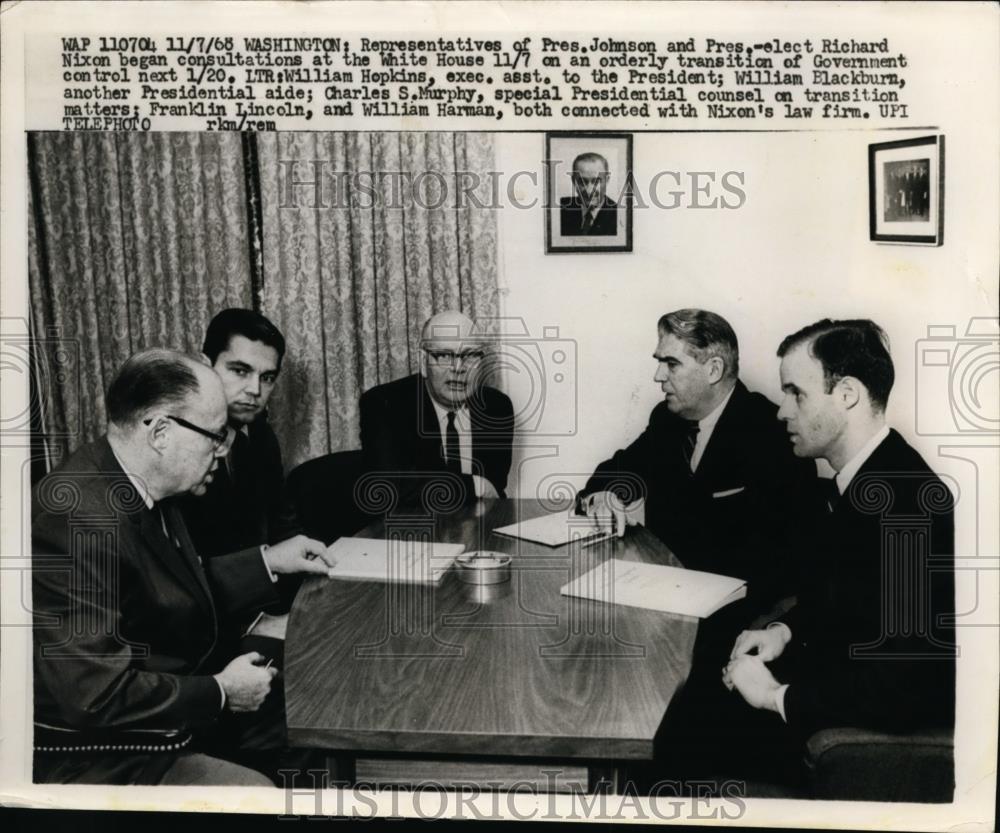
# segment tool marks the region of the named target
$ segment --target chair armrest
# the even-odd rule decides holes
[[[832,728],[819,731],[808,739],[806,745],[806,761],[812,797],[836,800],[898,801],[929,803],[947,803],[952,801],[954,789],[954,757],[953,732],[949,729],[932,729],[906,734],[892,734],[856,728]]]

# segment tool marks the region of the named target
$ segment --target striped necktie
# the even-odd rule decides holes
[[[693,471],[692,461],[700,428],[698,422],[694,420],[685,420],[685,427],[681,442],[681,449],[689,468]]]

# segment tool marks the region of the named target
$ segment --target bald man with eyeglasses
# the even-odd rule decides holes
[[[429,318],[422,329],[420,372],[366,391],[360,399],[362,447],[367,471],[382,473],[394,484],[400,504],[420,502],[432,481],[454,485],[462,502],[505,496],[512,455],[513,409],[509,397],[482,382],[490,360],[486,341],[469,318],[457,311],[443,311]]]
[[[175,351],[152,348],[130,357],[112,380],[107,393],[108,434],[79,449],[40,482],[32,500],[32,576],[34,627],[34,781],[44,783],[214,785],[264,786],[273,783],[256,770],[236,762],[237,750],[210,746],[218,727],[260,709],[262,721],[280,723],[272,734],[283,735],[284,710],[263,712],[276,671],[259,652],[236,653],[220,636],[220,621],[235,610],[262,604],[273,595],[272,573],[306,572],[329,574],[324,544],[301,537],[299,546],[202,561],[193,545],[176,498],[186,493],[202,494],[217,474],[219,460],[228,452],[227,405],[221,381],[209,366]]]

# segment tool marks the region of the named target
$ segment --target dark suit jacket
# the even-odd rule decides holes
[[[217,616],[268,603],[275,593],[259,553],[213,558],[206,573],[194,549],[175,500],[165,499],[150,511],[117,462],[105,438],[80,449],[38,484],[32,506],[35,722],[68,730],[71,743],[76,732],[100,739],[120,730],[194,730],[211,726],[221,713],[222,695],[213,677],[232,657],[217,655]],[[148,755],[67,753],[60,756],[35,753],[36,780],[75,780],[94,783],[153,783],[172,762],[171,754]],[[164,534],[159,509],[163,513],[179,546]]]
[[[954,524],[952,495],[917,452],[893,430],[865,462],[812,539],[808,582],[804,582],[798,605],[783,619],[792,629],[793,640],[775,667],[776,678],[790,685],[784,700],[788,723],[806,734],[824,727],[851,726],[890,731],[932,726],[953,726],[955,686],[954,627],[949,620],[954,614]]]
[[[180,501],[189,532],[199,556],[209,561],[230,554],[250,558],[250,550],[259,554],[260,545],[278,543],[302,531],[294,508],[286,492],[281,453],[277,438],[263,415],[249,425],[245,446],[239,458],[240,470],[235,478],[231,477],[225,461],[221,461],[205,494],[201,496],[185,495]],[[283,575],[279,579],[273,612],[288,611],[301,581],[300,575]],[[250,609],[224,622],[223,627],[227,639],[236,640],[259,611]]]
[[[366,471],[388,474],[399,492],[401,504],[420,500],[421,492],[435,473],[446,473],[441,428],[423,377],[419,373],[367,390],[360,399],[361,437]],[[512,458],[513,410],[509,397],[494,388],[484,386],[469,400],[474,473],[489,480],[500,496],[504,497]],[[475,498],[470,478],[462,477],[465,500]]]
[[[748,612],[763,612],[778,599],[794,591],[795,562],[802,553],[804,531],[817,511],[814,462],[795,458],[784,427],[776,418],[777,407],[762,395],[748,391],[739,380],[717,423],[695,473],[691,472],[681,448],[686,423],[661,403],[653,409],[646,429],[632,444],[599,465],[580,495],[604,489],[615,491],[627,502],[639,496],[635,485],[646,493],[645,526],[663,540],[685,567],[742,578],[748,582]]]
[[[266,544],[274,544],[293,536],[300,531],[294,508],[286,495],[284,472],[280,447],[272,429],[263,416],[249,425],[246,447],[240,458],[240,470],[235,482],[222,460],[205,494],[199,497],[188,496],[183,499],[184,514],[191,537],[200,556],[210,558]]]
[[[560,199],[560,233],[564,236],[612,236],[617,234],[617,213],[618,207],[616,202],[606,197],[593,222],[588,231],[582,231],[582,202],[576,197],[569,197]]]

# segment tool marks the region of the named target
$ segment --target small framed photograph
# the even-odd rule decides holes
[[[546,199],[545,224],[546,253],[632,252],[632,134],[561,132],[546,134],[545,164],[546,170]]]
[[[922,244],[939,246],[943,243],[944,211],[944,135],[937,135],[869,145],[869,190],[870,240],[878,242]]]

